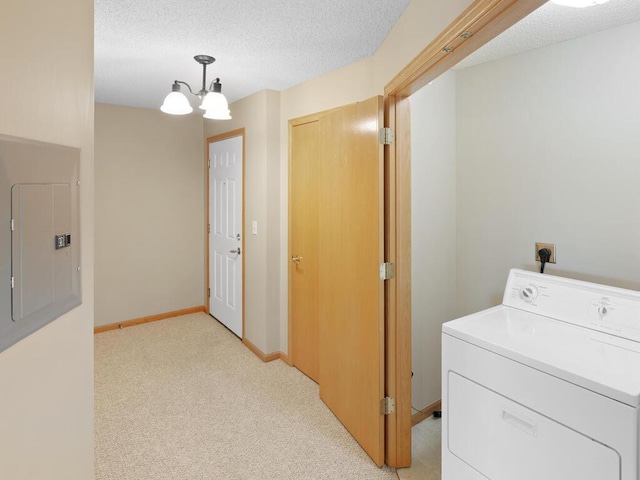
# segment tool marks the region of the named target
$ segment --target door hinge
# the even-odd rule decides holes
[[[12,275],[11,280],[11,288],[14,289],[15,281],[14,277]]]
[[[381,409],[380,407],[381,415],[388,415],[394,413],[395,413],[395,399],[391,397],[386,397],[382,399],[381,399],[380,403]]]
[[[211,295],[211,291],[209,287],[208,289],[208,297],[212,296]]]
[[[210,233],[210,224],[208,224],[207,228],[207,232]]]
[[[382,280],[386,280],[391,279],[395,277],[395,264],[389,262],[385,262],[385,263],[380,264],[380,279]]]
[[[207,164],[208,162],[208,168],[210,168],[210,162],[211,164],[210,159],[209,157]]]
[[[380,143],[384,145],[388,145],[393,144],[394,140],[394,130],[388,127],[382,127],[384,128],[380,128],[379,135],[380,133]]]
[[[14,219],[11,219],[10,224],[11,227],[11,231],[14,231],[15,226],[14,221]]]

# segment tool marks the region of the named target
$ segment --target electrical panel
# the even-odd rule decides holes
[[[81,302],[79,213],[79,175],[80,149],[61,146],[0,135],[0,352],[82,303]]]

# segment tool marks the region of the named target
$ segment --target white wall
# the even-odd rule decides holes
[[[204,245],[205,241],[204,196],[204,142],[202,138],[203,119],[200,115],[170,116],[157,110],[97,104],[95,118],[96,224],[96,286],[95,325],[118,323],[136,318],[204,305]]]
[[[464,314],[500,303],[508,271],[512,267],[534,269],[534,241],[548,242],[557,244],[557,265],[548,265],[544,272],[640,290],[640,196],[638,192],[640,136],[640,24],[636,23],[457,72],[458,194],[458,287],[459,313]]]
[[[94,189],[93,184],[93,3],[81,0],[58,0],[54,2],[31,0],[4,0],[0,9],[0,60],[3,68],[0,77],[0,134],[9,135],[81,148],[80,191],[82,305],[54,321],[0,354],[0,478],[10,480],[83,480],[93,478],[93,271],[94,247],[93,224]]]
[[[441,399],[441,350],[440,343],[442,323],[456,318],[456,90],[455,72],[447,72],[410,97],[411,119],[411,188],[412,302],[412,402],[414,408],[421,410]]]

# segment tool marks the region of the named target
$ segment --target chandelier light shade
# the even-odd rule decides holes
[[[205,110],[204,118],[219,120],[226,120],[231,118],[227,100],[221,92],[221,85],[220,80],[218,77],[212,85],[213,87],[211,91],[205,95],[200,108]]]
[[[228,107],[228,103],[221,91],[222,87],[219,77],[213,81],[208,90],[206,87],[206,67],[215,61],[215,58],[207,55],[198,55],[193,58],[203,66],[202,89],[195,94],[187,82],[175,80],[172,86],[172,92],[167,95],[161,108],[162,112],[174,115],[182,115],[191,113],[193,109],[190,104],[188,99],[181,91],[181,85],[185,85],[191,95],[199,97],[202,101],[200,108],[205,110],[204,117],[208,119],[223,120],[231,119],[230,111]]]
[[[161,108],[162,112],[174,115],[182,115],[191,113],[193,110],[186,96],[181,93],[180,85],[177,82],[172,85],[172,92],[167,95]]]
[[[582,8],[602,4],[607,2],[610,0],[551,0],[551,2],[558,5],[574,7],[578,8]]]

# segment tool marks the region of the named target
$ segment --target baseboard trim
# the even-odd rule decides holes
[[[290,365],[291,365],[287,356],[282,352],[274,352],[267,354],[263,352],[251,342],[244,337],[241,342],[253,353],[264,362],[267,363],[279,359]]]
[[[198,307],[193,307],[169,312],[153,315],[138,318],[117,323],[98,326],[94,328],[94,334],[101,333],[112,330],[120,329],[157,321],[194,313],[202,312],[206,311],[204,306],[196,306]]]
[[[279,352],[280,359],[284,362],[288,364],[289,366],[293,366],[292,362],[287,354],[283,353],[284,352]]]
[[[412,415],[412,427],[419,423],[428,418],[435,412],[433,411],[441,410],[441,399]]]

